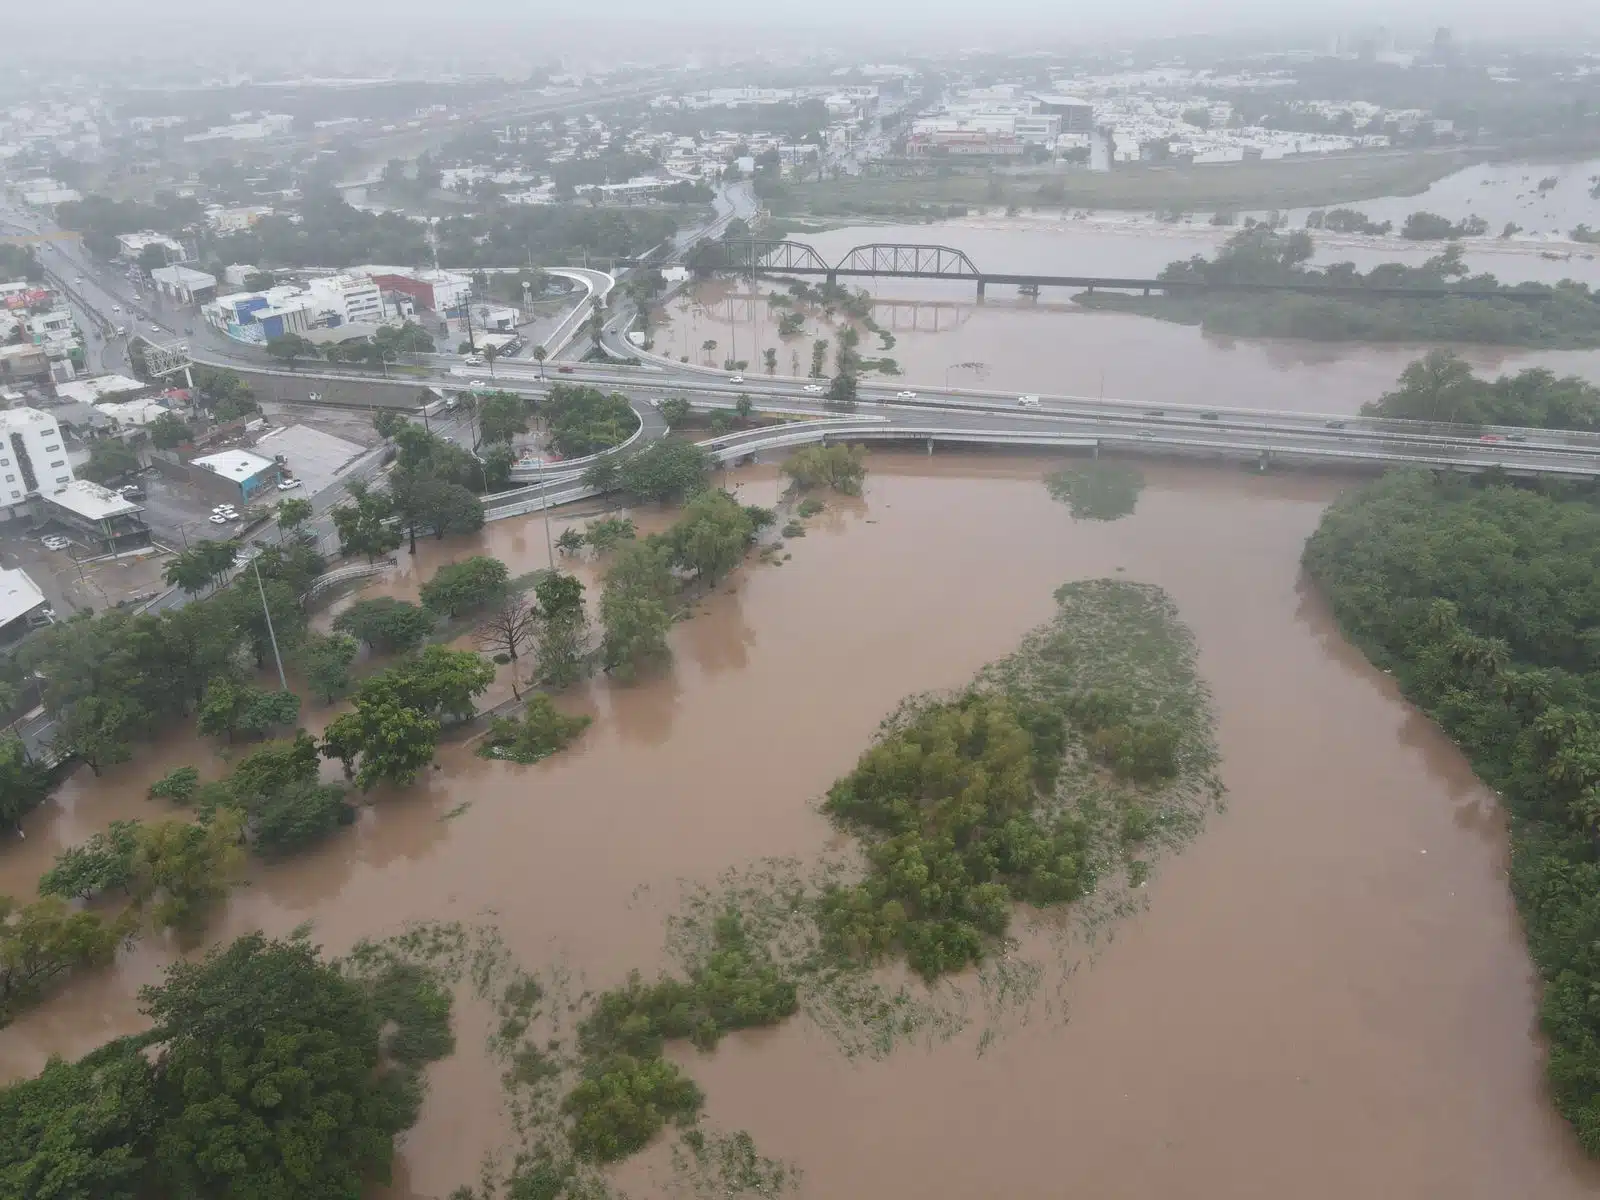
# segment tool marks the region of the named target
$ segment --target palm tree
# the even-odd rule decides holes
[[[548,351],[543,344],[533,347],[532,356],[540,367],[540,374],[541,380],[545,378],[544,364],[548,356]]]
[[[485,345],[483,349],[483,354],[492,379],[495,377],[494,368],[495,361],[499,356],[501,352],[497,346],[491,345]]]
[[[716,349],[719,343],[714,339],[708,339],[702,343],[701,349],[707,356],[707,362],[710,363],[712,354]]]

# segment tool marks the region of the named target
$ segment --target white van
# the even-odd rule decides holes
[[[1040,406],[1041,401],[1039,396],[1034,394],[1025,394],[1018,397],[1017,403],[1021,407],[1035,408]]]

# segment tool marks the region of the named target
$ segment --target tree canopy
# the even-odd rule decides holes
[[[1236,336],[1300,338],[1329,341],[1455,341],[1487,344],[1579,348],[1600,345],[1600,306],[1589,286],[1568,281],[1555,285],[1526,282],[1516,284],[1517,297],[1498,295],[1511,289],[1489,274],[1470,276],[1457,242],[1417,266],[1384,262],[1363,273],[1350,262],[1310,267],[1315,244],[1305,229],[1285,233],[1259,223],[1234,234],[1212,260],[1199,256],[1167,264],[1159,278],[1188,286],[1163,295],[1143,297],[1102,291],[1073,298],[1087,307],[1131,312],[1201,326],[1208,331]],[[1363,295],[1364,289],[1405,288],[1484,293],[1479,295],[1405,296]],[[1306,292],[1245,293],[1227,287],[1239,283],[1289,283],[1313,289]]]
[[[1575,375],[1559,377],[1546,368],[1530,368],[1486,382],[1475,377],[1467,363],[1452,351],[1437,349],[1408,365],[1400,376],[1397,388],[1361,409],[1365,415],[1460,424],[1486,424],[1557,429],[1588,430],[1600,429],[1600,388]]]
[[[303,938],[275,942],[258,933],[169,968],[165,982],[140,994],[153,1026],[148,1034],[113,1042],[73,1063],[53,1059],[39,1076],[0,1089],[0,1188],[5,1194],[61,1200],[238,1200],[273,1197],[342,1200],[359,1195],[370,1180],[387,1180],[395,1135],[414,1122],[419,1095],[415,1073],[425,1060],[449,1051],[449,995],[425,973],[392,969],[368,975],[325,962]]]

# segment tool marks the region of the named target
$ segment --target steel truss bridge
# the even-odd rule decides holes
[[[874,243],[851,248],[836,263],[829,263],[810,245],[790,241],[750,240],[725,243],[727,259],[723,269],[749,275],[820,276],[835,286],[841,278],[864,277],[911,278],[958,281],[973,284],[980,298],[989,284],[1016,285],[1036,294],[1039,287],[1061,287],[1087,291],[1108,290],[1172,293],[1219,290],[1247,293],[1284,292],[1371,299],[1396,298],[1436,298],[1544,300],[1552,295],[1549,289],[1507,289],[1342,285],[1301,282],[1264,283],[1258,282],[1214,283],[1194,280],[983,272],[963,250],[935,244]]]

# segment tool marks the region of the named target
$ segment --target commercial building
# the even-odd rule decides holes
[[[166,252],[167,262],[180,262],[187,257],[186,251],[181,243],[167,236],[150,231],[117,235],[120,257],[130,261],[138,260],[145,249],[151,246],[159,246]]]
[[[384,321],[384,309],[379,285],[370,278],[360,278],[348,275],[335,275],[312,279],[305,290],[313,302],[313,307],[325,318],[319,323],[329,327],[345,324],[379,325]]]
[[[254,495],[274,487],[281,477],[281,468],[278,462],[244,450],[232,449],[189,460],[190,479],[210,494],[227,501],[248,501]]]
[[[1058,115],[1061,119],[1059,134],[1088,134],[1094,131],[1094,107],[1089,101],[1072,96],[1047,93],[1035,93],[1030,97],[1036,104],[1038,113]]]
[[[25,570],[0,568],[0,644],[11,644],[33,629],[50,622],[51,618],[50,608],[43,594]]]
[[[179,265],[158,268],[151,272],[151,276],[158,289],[166,296],[182,304],[198,304],[214,299],[218,283],[214,275]]]
[[[318,323],[314,299],[300,289],[291,285],[282,285],[260,292],[231,293],[201,306],[201,314],[207,322],[237,340],[261,343],[288,333],[303,333]]]
[[[141,515],[143,508],[110,489],[87,480],[70,480],[66,484],[44,494],[41,499],[40,515],[70,528],[96,548],[107,553],[149,543],[150,532]]]
[[[26,504],[29,497],[73,481],[73,475],[57,420],[51,415],[29,406],[0,411],[0,474],[0,503],[8,507]],[[19,515],[14,510],[9,516]]]
[[[469,275],[442,270],[421,270],[409,272],[393,271],[372,274],[371,281],[385,293],[399,293],[410,297],[422,308],[442,314],[460,310],[472,288]]]

